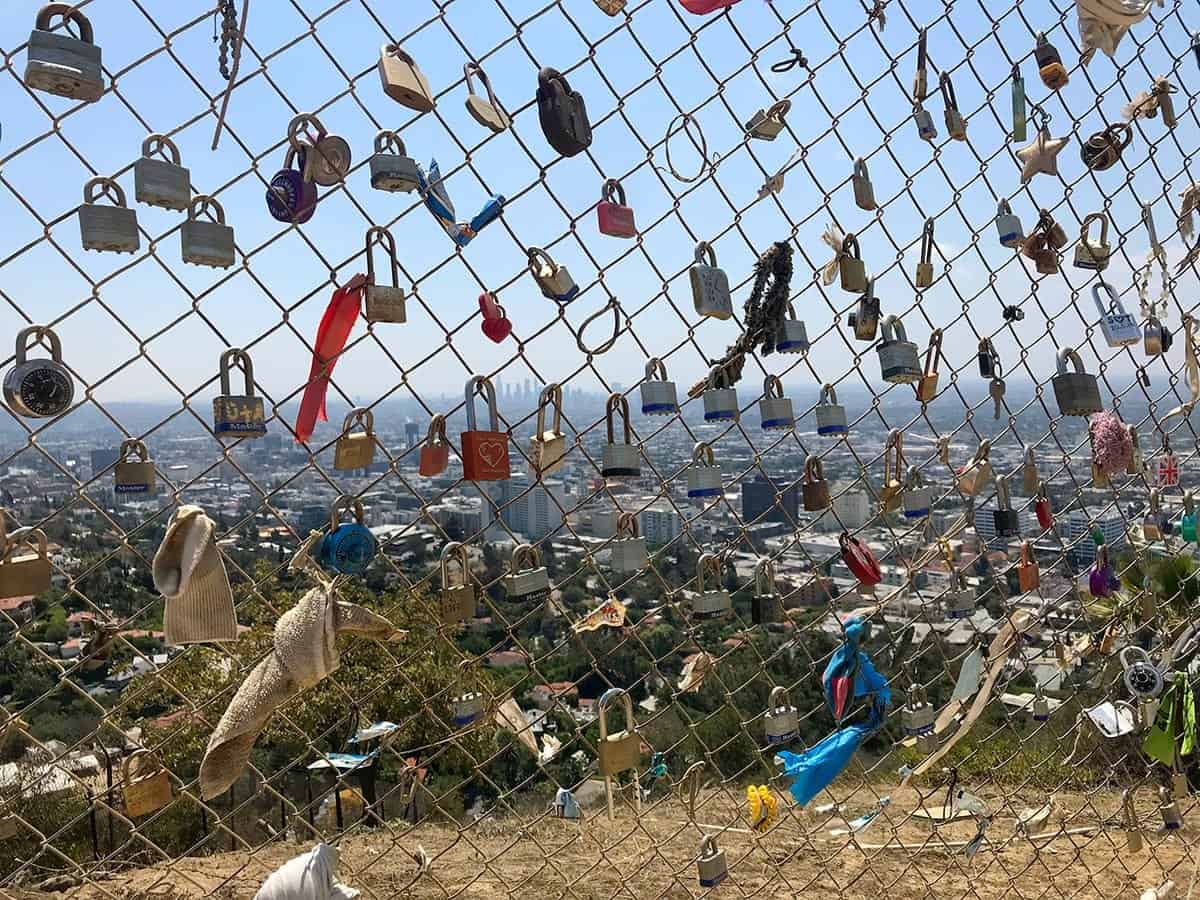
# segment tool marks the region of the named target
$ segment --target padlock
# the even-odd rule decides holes
[[[605,235],[626,238],[636,237],[637,233],[633,210],[626,203],[626,196],[622,185],[615,179],[608,179],[603,182],[601,200],[597,206],[598,227],[600,232]]]
[[[355,575],[362,574],[374,559],[378,546],[376,539],[368,527],[363,524],[364,510],[361,500],[344,494],[336,500],[331,510],[330,529],[321,542],[318,559],[325,568],[338,574]],[[347,509],[353,512],[354,522],[339,522],[340,513]]]
[[[460,728],[474,723],[482,719],[487,707],[487,701],[483,694],[478,692],[469,692],[453,699],[452,704],[452,714],[453,724]]]
[[[1089,591],[1093,597],[1102,598],[1111,596],[1120,585],[1109,559],[1107,544],[1101,543],[1096,548],[1095,560],[1088,579]]]
[[[919,289],[929,288],[934,282],[934,272],[932,260],[934,228],[934,221],[931,217],[926,219],[923,227],[920,248],[920,257],[916,269],[915,285]]]
[[[1154,484],[1158,487],[1174,487],[1179,485],[1179,476],[1180,472],[1178,460],[1171,448],[1169,440],[1164,433],[1160,455],[1155,459],[1154,474]]]
[[[927,95],[927,28],[922,27],[919,33],[917,51],[917,60],[911,96],[915,103],[920,103],[924,101]]]
[[[902,511],[905,519],[918,519],[927,517],[931,512],[932,493],[931,488],[925,485],[918,468],[910,465],[906,479],[902,499]]]
[[[519,544],[514,548],[510,563],[510,573],[504,577],[504,585],[508,601],[526,604],[539,604],[545,602],[549,597],[551,586],[547,568],[541,564],[541,557],[537,548],[529,544]]]
[[[692,599],[692,615],[694,619],[701,621],[723,618],[732,611],[731,595],[722,585],[723,566],[721,558],[714,553],[702,553],[697,563],[696,578],[696,592]]]
[[[365,292],[364,315],[368,323],[392,323],[401,324],[406,322],[406,298],[404,290],[399,284],[399,270],[394,237],[386,227],[372,226],[366,230],[365,247],[367,268]],[[390,285],[377,285],[373,254],[373,246],[377,242],[387,253],[390,266]]]
[[[1022,488],[1026,494],[1035,495],[1041,484],[1040,474],[1036,464],[1033,446],[1025,445],[1023,449],[1023,453],[1021,473],[1022,477]]]
[[[675,383],[668,379],[665,365],[661,359],[654,357],[647,361],[645,369],[645,379],[640,387],[642,415],[672,415],[678,412],[677,392]]]
[[[880,313],[880,302],[874,295],[874,276],[867,279],[866,289],[857,302],[855,311],[849,314],[847,319],[848,323],[854,330],[856,339],[869,342],[875,340]]]
[[[718,365],[711,368],[702,396],[704,412],[703,417],[706,422],[735,421],[739,419],[739,408],[736,390],[728,382],[725,369]]]
[[[826,383],[822,387],[818,402],[814,410],[817,424],[817,432],[819,436],[840,436],[848,433],[848,422],[845,407],[837,403],[836,390],[832,384]]]
[[[857,238],[851,233],[845,236],[839,256],[839,265],[840,283],[843,290],[853,293],[867,292],[868,286],[865,264],[861,257],[861,252]]]
[[[1131,143],[1133,134],[1131,127],[1125,123],[1115,123],[1107,126],[1104,130],[1091,135],[1081,147],[1081,159],[1092,171],[1103,171],[1109,169],[1119,160],[1122,153]]]
[[[228,268],[234,264],[236,255],[234,229],[226,224],[223,206],[213,197],[206,195],[195,195],[188,208],[188,217],[181,227],[181,253],[184,263],[220,268]],[[215,216],[215,221],[200,220],[199,216],[210,209]]]
[[[373,427],[373,412],[366,408],[358,407],[351,410],[344,419],[343,430],[335,444],[334,469],[341,471],[350,471],[364,469],[371,465],[374,459],[376,443],[376,438]],[[356,423],[362,423],[363,431],[352,434],[351,430]]]
[[[84,201],[78,212],[82,246],[86,250],[134,253],[140,246],[140,238],[135,210],[126,207],[125,194],[119,184],[111,178],[97,177],[89,180],[84,187]],[[114,201],[114,206],[103,205],[95,202],[102,193]]]
[[[990,440],[984,439],[980,444],[970,462],[957,475],[956,481],[959,491],[966,496],[976,496],[984,490],[991,481],[993,473],[989,458],[990,450]]]
[[[248,353],[239,348],[231,348],[222,353],[219,363],[220,394],[213,399],[214,433],[218,438],[236,439],[241,438],[260,438],[267,434],[263,398],[255,395],[254,388],[253,365]],[[231,370],[235,366],[241,367],[244,373],[244,395],[233,395],[230,382]]]
[[[1173,340],[1172,333],[1161,321],[1157,316],[1151,314],[1147,318],[1143,331],[1143,340],[1144,352],[1149,356],[1165,354],[1169,350]]]
[[[830,505],[830,494],[828,482],[824,479],[822,462],[819,457],[809,455],[806,460],[802,488],[803,507],[805,511],[818,512],[827,509]]]
[[[1140,700],[1157,698],[1163,691],[1165,684],[1163,674],[1154,664],[1149,655],[1143,648],[1136,646],[1128,646],[1121,651],[1119,659],[1123,672],[1123,680],[1127,689],[1132,697]]]
[[[610,547],[610,565],[617,574],[632,574],[640,571],[648,565],[648,559],[645,539],[639,535],[638,519],[634,513],[624,512],[618,515],[615,534]]]
[[[443,473],[447,467],[449,456],[449,447],[445,430],[445,418],[440,414],[434,414],[431,418],[425,443],[421,447],[419,453],[418,470],[419,476],[430,477]]]
[[[509,459],[508,436],[500,427],[494,386],[489,377],[476,375],[467,380],[465,391],[467,429],[460,435],[464,478],[473,481],[493,481],[508,480],[511,476]],[[484,395],[488,413],[488,426],[486,430],[480,430],[477,425],[475,402],[477,393]]]
[[[701,887],[713,887],[724,881],[728,874],[727,864],[724,851],[718,848],[715,836],[707,834],[701,841],[697,863],[699,883]]]
[[[936,716],[936,709],[928,701],[925,689],[917,685],[913,685],[907,693],[906,701],[901,713],[901,725],[903,733],[909,737],[916,737],[933,733]]]
[[[503,109],[494,92],[488,77],[477,62],[467,62],[463,68],[468,95],[465,102],[469,114],[481,125],[496,133],[504,132],[511,124],[511,119]],[[486,100],[474,93],[472,81],[473,74],[478,76],[487,94]]]
[[[560,384],[552,383],[544,387],[540,395],[537,409],[536,430],[529,440],[530,475],[537,479],[557,471],[564,465],[567,448],[566,436],[562,431],[562,392]],[[549,408],[553,408],[553,418],[550,429],[546,427],[546,415]]]
[[[538,247],[530,247],[527,251],[529,269],[544,296],[559,303],[568,303],[576,298],[580,289],[565,266],[560,266],[550,257],[546,251]]]
[[[999,377],[995,367],[998,363],[998,355],[989,339],[985,337],[979,340],[977,350],[977,357],[978,371],[981,378],[988,378]]]
[[[35,596],[51,588],[51,563],[49,558],[47,537],[42,530],[23,527],[9,533],[0,531],[0,541],[3,547],[3,555],[0,559],[0,599]],[[15,551],[24,544],[32,544],[36,541],[36,552],[14,556]]]
[[[868,171],[866,162],[862,157],[858,157],[854,163],[852,183],[856,205],[861,209],[868,211],[876,210],[877,205],[872,184]]]
[[[624,10],[627,0],[595,0],[596,5],[606,14],[610,16],[615,16]]]
[[[156,485],[156,470],[145,443],[139,440],[124,440],[120,446],[119,457],[114,470],[114,489],[117,494],[154,493]],[[137,461],[130,458],[134,455],[138,456]]]
[[[1125,838],[1126,842],[1125,847],[1129,852],[1138,853],[1144,848],[1139,819],[1133,805],[1131,790],[1127,788],[1122,791],[1122,815],[1124,822]]]
[[[599,721],[598,768],[601,775],[610,777],[631,769],[636,769],[639,763],[641,738],[636,728],[632,700],[628,692],[620,688],[610,688],[602,694],[597,704],[597,713]],[[625,729],[610,734],[607,718],[610,705],[619,700],[625,719]]]
[[[431,112],[435,107],[436,101],[427,80],[411,56],[397,45],[391,44],[381,47],[378,71],[384,93],[390,98],[404,106],[419,112]]]
[[[765,430],[787,430],[792,428],[794,424],[794,418],[792,402],[789,398],[784,397],[782,384],[777,375],[767,375],[764,380],[764,395],[759,402],[759,408],[761,420],[761,427]]]
[[[638,448],[632,442],[632,433],[628,403],[625,397],[619,393],[612,393],[606,402],[606,423],[608,440],[602,449],[602,463],[601,474],[603,478],[620,477],[640,477],[640,460]],[[617,443],[615,439],[614,416],[620,412],[623,424],[623,442]]]
[[[901,479],[904,462],[902,443],[902,433],[897,429],[892,429],[885,442],[884,451],[884,470],[883,483],[878,492],[878,500],[881,513],[896,510],[901,506],[904,483]]]
[[[148,136],[142,144],[142,155],[134,164],[135,201],[153,206],[178,211],[188,210],[191,201],[190,171],[180,164],[181,160],[179,150],[171,139],[161,134],[154,133]],[[166,153],[170,159],[154,158],[153,153]]]
[[[1172,795],[1176,800],[1182,800],[1187,798],[1191,792],[1188,777],[1186,773],[1175,769],[1171,775],[1171,785],[1170,787]]]
[[[915,388],[916,399],[922,403],[928,403],[936,397],[939,379],[937,367],[942,355],[942,330],[938,327],[931,334],[924,361],[923,372]]]
[[[1069,75],[1056,48],[1048,41],[1045,33],[1039,32],[1036,38],[1035,49],[1035,60],[1039,70],[1039,75],[1046,87],[1053,91],[1058,91],[1068,83]]]
[[[101,61],[101,48],[95,45],[93,28],[87,17],[74,5],[67,3],[48,3],[39,11],[28,41],[26,66],[23,79],[27,87],[60,96],[87,102],[97,101],[105,91]],[[78,39],[66,31],[51,31],[51,19],[57,15],[65,23],[74,23],[80,33]]]
[[[1160,812],[1163,822],[1163,830],[1168,832],[1182,829],[1183,822],[1177,802],[1173,797],[1169,788],[1165,787],[1159,787],[1160,803]]]
[[[945,103],[944,118],[948,134],[954,140],[965,141],[967,137],[966,133],[967,125],[966,121],[959,111],[951,77],[948,71],[942,71],[939,80],[939,87]]]
[[[563,819],[578,820],[582,818],[581,808],[573,794],[567,788],[559,787],[556,792],[555,798],[552,807],[554,817]],[[623,6],[626,0],[616,0]],[[604,0],[604,2],[612,2],[612,0]]]
[[[720,467],[716,465],[713,451],[710,445],[704,442],[699,442],[695,445],[692,461],[687,474],[687,497],[692,498],[701,498],[718,497],[724,494]]]
[[[290,145],[287,151],[283,168],[274,174],[266,191],[266,201],[269,213],[275,220],[287,223],[304,224],[313,217],[317,201],[317,190],[315,184],[305,179],[303,175],[307,154],[312,148],[303,145],[298,148]]]
[[[345,139],[327,132],[316,115],[303,113],[294,117],[289,124],[288,137],[290,145],[298,151],[305,149],[302,170],[304,180],[325,187],[332,187],[343,181],[350,171],[352,160],[351,148]],[[300,140],[302,133],[308,142]]]
[[[1189,489],[1184,492],[1183,499],[1183,511],[1180,521],[1179,529],[1180,537],[1186,543],[1197,543],[1198,519],[1194,505],[1193,492]]]
[[[1113,347],[1132,346],[1137,344],[1142,336],[1137,322],[1133,316],[1127,313],[1114,287],[1106,282],[1100,281],[1092,286],[1092,296],[1100,317],[1100,325],[1102,333],[1109,346]],[[1101,296],[1102,289],[1107,295],[1107,304]]]
[[[1007,475],[1002,475],[996,478],[996,499],[997,507],[993,512],[993,518],[995,533],[1002,538],[1019,536],[1019,516],[1017,511],[1011,507],[1011,503]]]
[[[776,591],[775,582],[775,567],[771,558],[763,557],[757,561],[754,571],[754,592],[751,599],[751,618],[754,625],[782,622],[785,616],[782,600]]]
[[[955,586],[948,590],[944,599],[945,606],[944,614],[947,619],[954,620],[960,620],[972,616],[977,608],[978,599],[973,589],[967,586],[961,575],[957,575],[955,579]]]
[[[1047,699],[1044,695],[1040,684],[1036,684],[1035,695],[1031,707],[1031,716],[1034,722],[1046,722],[1049,718],[1049,704]]]
[[[1026,540],[1021,542],[1020,555],[1020,560],[1018,568],[1018,582],[1021,592],[1026,593],[1037,590],[1040,585],[1040,574],[1038,565],[1034,556],[1031,541]]]
[[[1044,480],[1039,485],[1035,500],[1035,513],[1040,527],[1043,531],[1051,529],[1054,525],[1053,508],[1046,489]]]
[[[1057,373],[1051,378],[1057,404],[1062,415],[1079,416],[1086,416],[1102,411],[1102,406],[1098,383],[1095,376],[1084,371],[1083,363],[1078,353],[1071,347],[1064,345],[1057,354]],[[1074,371],[1068,373],[1066,367],[1068,358],[1072,363]]]
[[[1131,424],[1125,424],[1125,428],[1128,435],[1131,451],[1126,467],[1126,475],[1145,476],[1145,462],[1140,445],[1140,441],[1136,427]]]
[[[789,696],[784,686],[774,686],[770,692],[767,708],[764,717],[764,730],[767,747],[786,744],[796,740],[799,736],[798,709],[791,704]]]
[[[48,326],[34,325],[20,330],[16,336],[14,366],[6,373],[3,384],[4,399],[13,413],[30,418],[51,418],[62,414],[70,408],[74,395],[74,383],[70,372],[62,362],[61,343],[56,333]],[[28,347],[31,340],[35,341],[44,339],[48,346],[50,358],[27,359]]]
[[[882,572],[879,562],[870,549],[865,543],[852,536],[847,532],[843,531],[839,537],[839,543],[842,559],[851,573],[858,580],[860,587],[869,588],[875,586],[882,580]]]
[[[998,206],[998,211],[995,219],[1001,245],[1010,248],[1017,248],[1024,242],[1024,232],[1019,218],[1013,213],[1007,199],[1000,199]]]
[[[478,304],[482,315],[481,328],[482,333],[495,343],[502,343],[512,332],[512,322],[507,317],[504,307],[498,303],[495,296],[491,293],[485,291],[479,295]]]
[[[1102,211],[1085,215],[1081,228],[1080,239],[1075,248],[1073,265],[1078,268],[1097,271],[1102,271],[1108,266],[1112,247],[1107,243],[1109,219]],[[1088,232],[1090,224],[1094,221],[1100,221],[1100,234],[1097,241],[1090,240]]]
[[[732,302],[728,278],[724,270],[718,267],[714,248],[707,241],[702,241],[697,244],[694,255],[694,262],[689,271],[695,311],[701,315],[724,320],[732,316]]]
[[[376,134],[374,142],[374,153],[369,160],[370,182],[374,189],[390,192],[410,192],[419,189],[421,178],[418,165],[415,160],[407,156],[404,141],[395,131],[382,130]]]
[[[810,346],[806,331],[805,323],[797,319],[793,304],[789,302],[787,309],[787,317],[782,322],[776,338],[775,349],[782,353],[792,353],[797,354],[807,352]]]
[[[440,559],[440,571],[442,587],[439,595],[438,606],[439,620],[442,624],[450,626],[456,625],[474,617],[477,605],[476,588],[470,576],[469,559],[466,547],[461,542],[447,542],[442,551]],[[451,561],[457,562],[460,572],[456,583],[452,578],[449,565]]]
[[[781,132],[786,124],[786,116],[792,105],[790,99],[783,99],[775,103],[768,108],[758,110],[745,125],[746,132],[753,138],[773,141]]]
[[[915,343],[909,342],[902,322],[895,315],[889,315],[882,320],[880,327],[882,339],[877,349],[880,360],[883,380],[895,384],[915,383],[921,380],[923,373],[918,357],[918,350]]]
[[[918,128],[918,133],[920,138],[928,142],[932,142],[938,138],[938,132],[931,115],[921,104],[917,104],[914,108],[914,120]]]
[[[547,140],[554,150],[566,157],[577,155],[592,144],[592,129],[587,114],[585,101],[581,94],[572,90],[564,75],[553,68],[546,67],[539,71],[536,98],[540,125]]]

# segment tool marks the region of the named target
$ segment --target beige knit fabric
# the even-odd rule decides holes
[[[153,561],[153,577],[155,585],[165,598],[164,629],[167,643],[173,645],[237,640],[237,625],[232,594],[223,561],[216,545],[214,524],[199,506],[182,505],[176,510]]]

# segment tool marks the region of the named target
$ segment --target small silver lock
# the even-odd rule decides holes
[[[718,848],[715,837],[707,834],[701,841],[698,859],[698,874],[700,887],[714,887],[726,879],[728,872],[724,851]]]
[[[646,362],[645,379],[640,387],[643,415],[672,415],[678,412],[677,392],[675,383],[669,380],[663,361],[658,358],[652,358]]]
[[[695,445],[692,461],[687,474],[687,494],[689,498],[704,498],[717,497],[723,495],[723,487],[720,468],[716,465],[713,451],[710,445],[704,442],[699,442]]]
[[[715,251],[708,242],[702,241],[697,244],[694,255],[694,262],[689,271],[695,311],[700,315],[724,320],[732,317],[732,302],[728,278],[724,270],[718,267]]]
[[[1114,287],[1106,282],[1101,281],[1092,286],[1092,296],[1100,317],[1100,327],[1106,342],[1110,347],[1134,346],[1142,339],[1142,333],[1135,318],[1126,311]],[[1107,294],[1107,305],[1101,295],[1102,290]]]
[[[877,349],[880,360],[883,380],[894,384],[915,383],[921,380],[923,373],[918,357],[918,350],[916,344],[908,341],[902,322],[893,315],[888,315],[881,322],[882,339]]]
[[[34,325],[20,330],[16,337],[14,367],[4,376],[3,387],[5,401],[14,413],[28,418],[51,418],[61,414],[70,408],[74,394],[74,384],[70,372],[62,362],[61,343],[55,332],[47,326]],[[28,343],[44,339],[50,351],[50,358],[27,359]]]
[[[1111,253],[1111,248],[1107,241],[1109,221],[1107,216],[1102,211],[1086,215],[1081,226],[1080,239],[1075,248],[1073,263],[1074,267],[1101,272],[1107,267]],[[1089,238],[1089,227],[1093,221],[1100,221],[1100,232],[1098,240],[1094,241]]]
[[[364,314],[368,323],[392,323],[401,324],[406,322],[406,298],[404,290],[399,284],[399,270],[394,237],[386,227],[372,226],[366,231],[366,244],[367,282],[365,290]],[[377,285],[373,256],[373,246],[377,243],[387,252],[390,269],[390,285]]]
[[[249,354],[239,348],[230,348],[221,355],[219,365],[221,394],[213,399],[214,432],[217,437],[230,439],[263,437],[267,432],[263,399],[255,394],[252,362]],[[245,391],[244,395],[233,395],[231,389],[231,370],[235,365],[243,368]]]
[[[645,568],[648,563],[646,542],[639,534],[637,515],[624,511],[618,516],[615,534],[610,547],[610,564],[613,571],[619,574],[633,574]]]
[[[945,599],[945,615],[947,619],[956,620],[970,617],[974,614],[977,604],[977,598],[973,589],[965,585],[965,582],[960,574],[957,578],[958,585],[947,592]]]
[[[476,589],[470,575],[468,554],[465,546],[459,542],[451,541],[444,546],[440,559],[440,573],[442,586],[438,601],[438,618],[442,624],[450,626],[457,625],[474,616],[476,609]],[[457,579],[451,575],[450,566],[451,561],[457,563],[459,571]]]
[[[791,703],[786,689],[781,686],[774,686],[770,692],[768,706],[764,716],[764,728],[767,746],[772,746],[790,743],[799,737],[798,710]]]
[[[721,585],[723,567],[720,557],[711,553],[702,553],[698,561],[696,576],[696,593],[692,600],[692,614],[694,619],[703,621],[725,617],[732,611],[731,595]]]
[[[418,189],[420,184],[419,167],[415,160],[407,156],[404,141],[395,131],[382,130],[376,134],[374,142],[374,154],[369,160],[370,182],[374,189],[390,192],[411,192]]]
[[[638,449],[632,442],[632,431],[629,419],[629,411],[627,399],[619,393],[612,393],[608,399],[606,406],[606,420],[608,441],[602,449],[602,463],[601,474],[603,478],[618,477],[640,477],[640,461]],[[623,443],[615,443],[614,417],[619,411],[623,424]]]
[[[483,715],[486,709],[487,703],[483,694],[476,692],[470,692],[453,699],[452,709],[453,723],[459,727],[467,726],[479,720]]]
[[[111,178],[97,177],[89,180],[84,187],[84,201],[78,212],[83,249],[90,250],[133,253],[140,248],[140,238],[135,210],[126,207],[126,198],[120,185]],[[95,202],[102,193],[114,201],[114,206],[101,205]]]
[[[117,494],[154,493],[156,481],[156,470],[146,445],[141,440],[124,440],[120,446],[119,457],[114,469],[114,489]],[[130,458],[135,455],[139,458],[135,460]]]
[[[196,195],[188,206],[188,217],[181,227],[181,252],[183,261],[192,264],[227,269],[235,263],[235,238],[233,228],[225,224],[225,215],[222,205],[213,197],[206,195]],[[198,217],[206,211],[210,211],[216,216],[216,221],[205,221]]]
[[[739,418],[739,409],[736,391],[728,382],[723,366],[714,366],[710,371],[702,396],[704,411],[703,417],[706,422],[735,421]]]
[[[1020,219],[1013,213],[1007,200],[1001,199],[998,205],[998,210],[996,218],[996,224],[1001,245],[1010,248],[1018,248],[1023,242],[1025,237]]]
[[[161,134],[151,134],[142,143],[142,156],[134,164],[135,200],[152,206],[179,211],[188,210],[191,200],[190,171],[182,166],[180,152],[172,140]],[[155,158],[154,153],[166,153],[170,159]]]
[[[529,269],[544,296],[559,303],[569,303],[579,294],[579,288],[565,266],[558,265],[545,250],[538,247],[530,247],[527,251]]]
[[[1031,716],[1034,722],[1046,722],[1049,718],[1049,706],[1048,699],[1045,697],[1039,684],[1036,688],[1036,692],[1031,707]]]
[[[915,685],[909,690],[906,703],[901,712],[902,730],[907,737],[916,737],[932,733],[934,729],[936,716],[936,710],[928,701],[924,688]]]
[[[818,402],[815,408],[818,436],[840,436],[848,433],[848,422],[845,407],[837,403],[836,390],[832,384],[826,383],[822,387]]]
[[[1096,377],[1084,371],[1082,360],[1077,352],[1069,346],[1063,346],[1057,356],[1057,373],[1052,378],[1052,385],[1061,415],[1086,416],[1099,412],[1103,409]],[[1067,372],[1066,365],[1069,358],[1074,366],[1074,372]]]
[[[788,315],[782,323],[776,342],[775,349],[782,353],[793,353],[797,354],[807,352],[811,344],[807,336],[805,322],[797,320],[793,304],[789,302],[788,307]]]
[[[903,516],[907,519],[918,519],[927,517],[930,513],[931,507],[931,489],[924,485],[919,469],[914,466],[909,466],[902,501]]]
[[[862,157],[858,157],[854,163],[852,179],[853,190],[856,204],[859,208],[868,211],[876,209],[876,201],[866,162]]]
[[[783,395],[783,387],[780,379],[775,375],[767,375],[764,380],[764,395],[759,402],[759,408],[761,419],[761,427],[765,430],[786,430],[793,428],[794,420],[792,401]]]
[[[352,160],[351,148],[345,138],[329,134],[316,115],[303,113],[294,117],[289,124],[288,131],[289,144],[304,157],[303,179],[325,187],[332,187],[343,181],[350,171]]]
[[[786,124],[786,116],[791,107],[791,100],[785,99],[776,102],[768,108],[757,111],[745,125],[746,132],[753,138],[773,141],[781,132]]]
[[[509,574],[503,579],[508,601],[530,603],[540,603],[548,599],[551,587],[548,571],[541,563],[540,554],[536,547],[529,544],[520,544],[515,547],[512,554]]]
[[[101,61],[101,50],[94,42],[94,33],[90,22],[80,10],[67,3],[50,3],[40,9],[29,38],[23,82],[30,88],[73,99],[91,102],[98,100],[105,91]],[[73,24],[79,29],[79,38],[74,37],[69,33],[50,31],[51,21],[56,15]]]
[[[922,106],[918,104],[914,110],[914,119],[917,125],[920,139],[930,142],[936,140],[938,136],[938,132],[932,118],[931,114]]]

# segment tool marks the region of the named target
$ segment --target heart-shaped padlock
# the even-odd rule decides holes
[[[512,333],[512,322],[507,318],[504,308],[496,302],[494,295],[485,291],[478,298],[479,307],[483,316],[481,327],[482,333],[495,343],[502,343]]]

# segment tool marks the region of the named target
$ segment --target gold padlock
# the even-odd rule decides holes
[[[561,430],[562,418],[562,390],[558,384],[553,383],[546,386],[541,393],[537,410],[536,432],[530,438],[531,474],[536,478],[552,473],[561,468],[564,463],[566,451],[566,438]],[[545,421],[547,409],[552,406],[554,411],[551,427],[547,430]]]
[[[936,397],[939,379],[939,374],[937,370],[938,363],[941,358],[942,340],[942,330],[938,327],[931,334],[924,362],[924,371],[920,380],[916,385],[916,399],[922,403],[928,403]]]
[[[365,291],[364,315],[368,323],[391,323],[402,324],[406,322],[406,299],[404,290],[399,284],[399,271],[394,238],[389,230],[383,227],[373,226],[366,231],[367,283]],[[390,265],[391,285],[376,284],[372,247],[377,241],[387,254]]]
[[[610,777],[621,772],[637,768],[640,760],[640,736],[636,729],[632,700],[627,692],[620,688],[611,688],[602,695],[598,703],[599,731],[599,770],[602,775]],[[607,720],[608,706],[618,699],[625,714],[625,729],[610,735]]]
[[[448,542],[442,550],[440,564],[442,587],[438,600],[438,617],[442,624],[449,626],[457,625],[474,616],[477,604],[476,588],[471,579],[469,564],[469,558],[466,547],[461,542]],[[457,562],[461,572],[458,584],[453,584],[449,565],[451,561]]]
[[[51,565],[48,555],[48,544],[46,536],[42,530],[25,527],[16,530],[10,534],[6,533],[5,516],[0,515],[0,540],[3,546],[3,556],[0,560],[0,598],[35,596],[51,588]],[[36,541],[37,548],[35,553],[13,556],[19,545]]]
[[[383,90],[388,97],[405,106],[420,112],[429,112],[435,108],[435,100],[430,89],[429,83],[410,55],[397,45],[391,44],[381,47],[378,69]]]
[[[841,286],[843,290],[854,293],[861,293],[867,290],[867,280],[865,264],[861,257],[860,247],[855,235],[851,233],[845,236],[839,256],[839,269]]]
[[[334,469],[342,471],[349,471],[366,468],[373,462],[376,443],[376,439],[373,427],[373,414],[371,410],[362,407],[351,410],[345,417],[342,434],[337,440],[335,447]],[[351,434],[351,429],[356,422],[362,422],[364,431]]]
[[[895,511],[901,504],[904,484],[899,475],[904,471],[905,463],[902,446],[902,433],[897,429],[891,429],[884,450],[884,483],[879,492],[879,503],[881,512]]]
[[[124,440],[120,446],[119,458],[114,471],[115,490],[118,494],[141,493],[152,493],[155,488],[156,473],[154,464],[149,457],[149,452],[145,444],[139,440]],[[137,462],[128,458],[135,453],[138,457]]]

